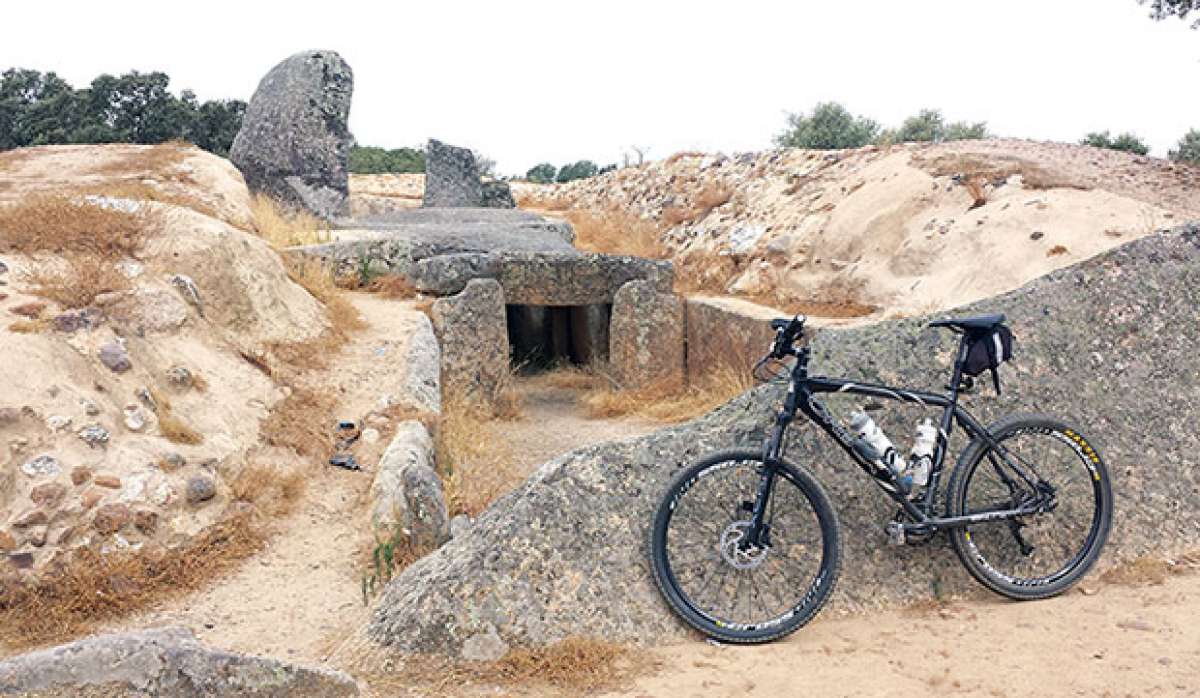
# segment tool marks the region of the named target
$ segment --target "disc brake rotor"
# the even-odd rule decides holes
[[[743,570],[756,568],[766,560],[770,548],[765,546],[755,546],[743,547],[741,543],[748,533],[751,523],[750,521],[738,521],[729,525],[722,534],[720,542],[720,552],[722,557],[728,564],[737,569]]]

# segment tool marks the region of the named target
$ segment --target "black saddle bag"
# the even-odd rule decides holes
[[[1001,392],[1000,383],[997,370],[1000,365],[1012,358],[1013,335],[1008,325],[998,324],[992,329],[968,333],[965,338],[967,353],[963,368],[963,374],[973,377],[979,376],[986,370],[990,371],[997,394]]]

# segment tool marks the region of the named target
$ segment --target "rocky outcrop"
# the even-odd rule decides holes
[[[447,399],[462,400],[491,407],[509,372],[510,353],[505,314],[505,293],[494,279],[476,279],[469,282],[460,294],[436,301],[431,310],[434,328],[441,345],[441,366],[440,377],[443,396]]]
[[[622,286],[614,297],[609,334],[609,357],[616,380],[624,389],[635,390],[654,387],[668,393],[678,390],[685,382],[685,359],[684,355],[685,327],[684,303],[680,298],[672,293],[660,291],[651,281],[632,281]]]
[[[426,150],[426,173],[423,206],[428,207],[480,207],[483,203],[483,189],[480,174],[475,157],[471,150],[446,144],[434,139],[429,139]]]
[[[768,325],[771,319],[787,316],[785,311],[733,298],[703,297],[689,297],[686,301],[686,363],[689,380],[697,379],[719,369],[744,367],[760,357],[775,335]]]
[[[230,158],[242,173],[250,190],[265,193],[288,204],[305,209],[328,220],[349,213],[348,157],[352,139],[347,126],[353,88],[353,76],[350,67],[337,53],[330,51],[306,51],[289,57],[269,71],[259,84],[247,107],[243,122],[230,151]]]
[[[198,642],[189,630],[178,626],[133,632],[96,636],[65,645],[20,656],[0,662],[0,695],[35,695],[42,698],[119,697],[198,698],[212,696],[253,696],[257,698],[284,698],[295,696],[314,698],[339,698],[359,695],[359,689],[352,678],[340,672],[291,664],[268,658],[248,656],[208,648]]]
[[[756,389],[700,419],[630,441],[583,448],[544,464],[528,481],[484,512],[469,531],[410,567],[389,585],[374,610],[369,637],[399,650],[458,654],[496,638],[507,646],[546,644],[573,635],[601,636],[612,640],[657,643],[684,635],[683,626],[667,611],[649,575],[645,542],[652,511],[667,482],[682,466],[715,449],[739,445],[757,448],[784,389],[771,384]],[[1118,515],[1101,566],[1148,553],[1191,547],[1200,534],[1200,435],[1192,421],[1200,408],[1200,361],[1193,349],[1200,337],[1200,225],[1148,237],[957,312],[1004,311],[1017,336],[1016,357],[1003,368],[1004,396],[982,389],[967,397],[967,407],[986,422],[1022,408],[1050,412],[1080,425],[1103,454],[1112,475]],[[843,527],[843,572],[830,610],[850,611],[938,596],[981,593],[941,538],[924,547],[887,547],[882,529],[895,508],[813,428],[797,425],[788,444],[788,458],[812,469],[831,494]],[[927,318],[886,322],[858,329],[820,331],[813,340],[814,371],[937,390],[944,384],[954,344],[949,334],[925,328]],[[914,406],[875,412],[884,431],[907,442],[922,412]],[[858,401],[837,395],[826,404],[844,417]],[[965,446],[960,432],[951,443],[951,454]]]
[[[372,522],[377,528],[390,529],[399,527],[417,547],[436,547],[450,538],[449,518],[441,484],[434,468],[434,450],[433,442],[425,426],[419,422],[410,420],[398,424],[395,435],[381,458],[371,489],[372,507]]]
[[[507,182],[496,180],[484,182],[482,186],[482,198],[481,203],[482,207],[511,209],[516,208],[516,203],[512,193],[510,185]]]

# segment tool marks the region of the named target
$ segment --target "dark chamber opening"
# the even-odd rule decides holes
[[[611,313],[611,303],[579,306],[506,305],[506,317],[513,362],[526,371],[537,371],[563,364],[583,365],[606,361],[608,357],[608,330]]]

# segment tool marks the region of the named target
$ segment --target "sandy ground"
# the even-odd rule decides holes
[[[1190,574],[1153,586],[1084,585],[1058,598],[1028,604],[989,599],[937,608],[909,609],[848,618],[820,618],[780,643],[753,647],[719,646],[700,641],[654,651],[660,672],[640,679],[628,689],[604,695],[628,697],[669,696],[673,698],[812,695],[827,696],[945,695],[968,696],[1200,696],[1200,575]]]

